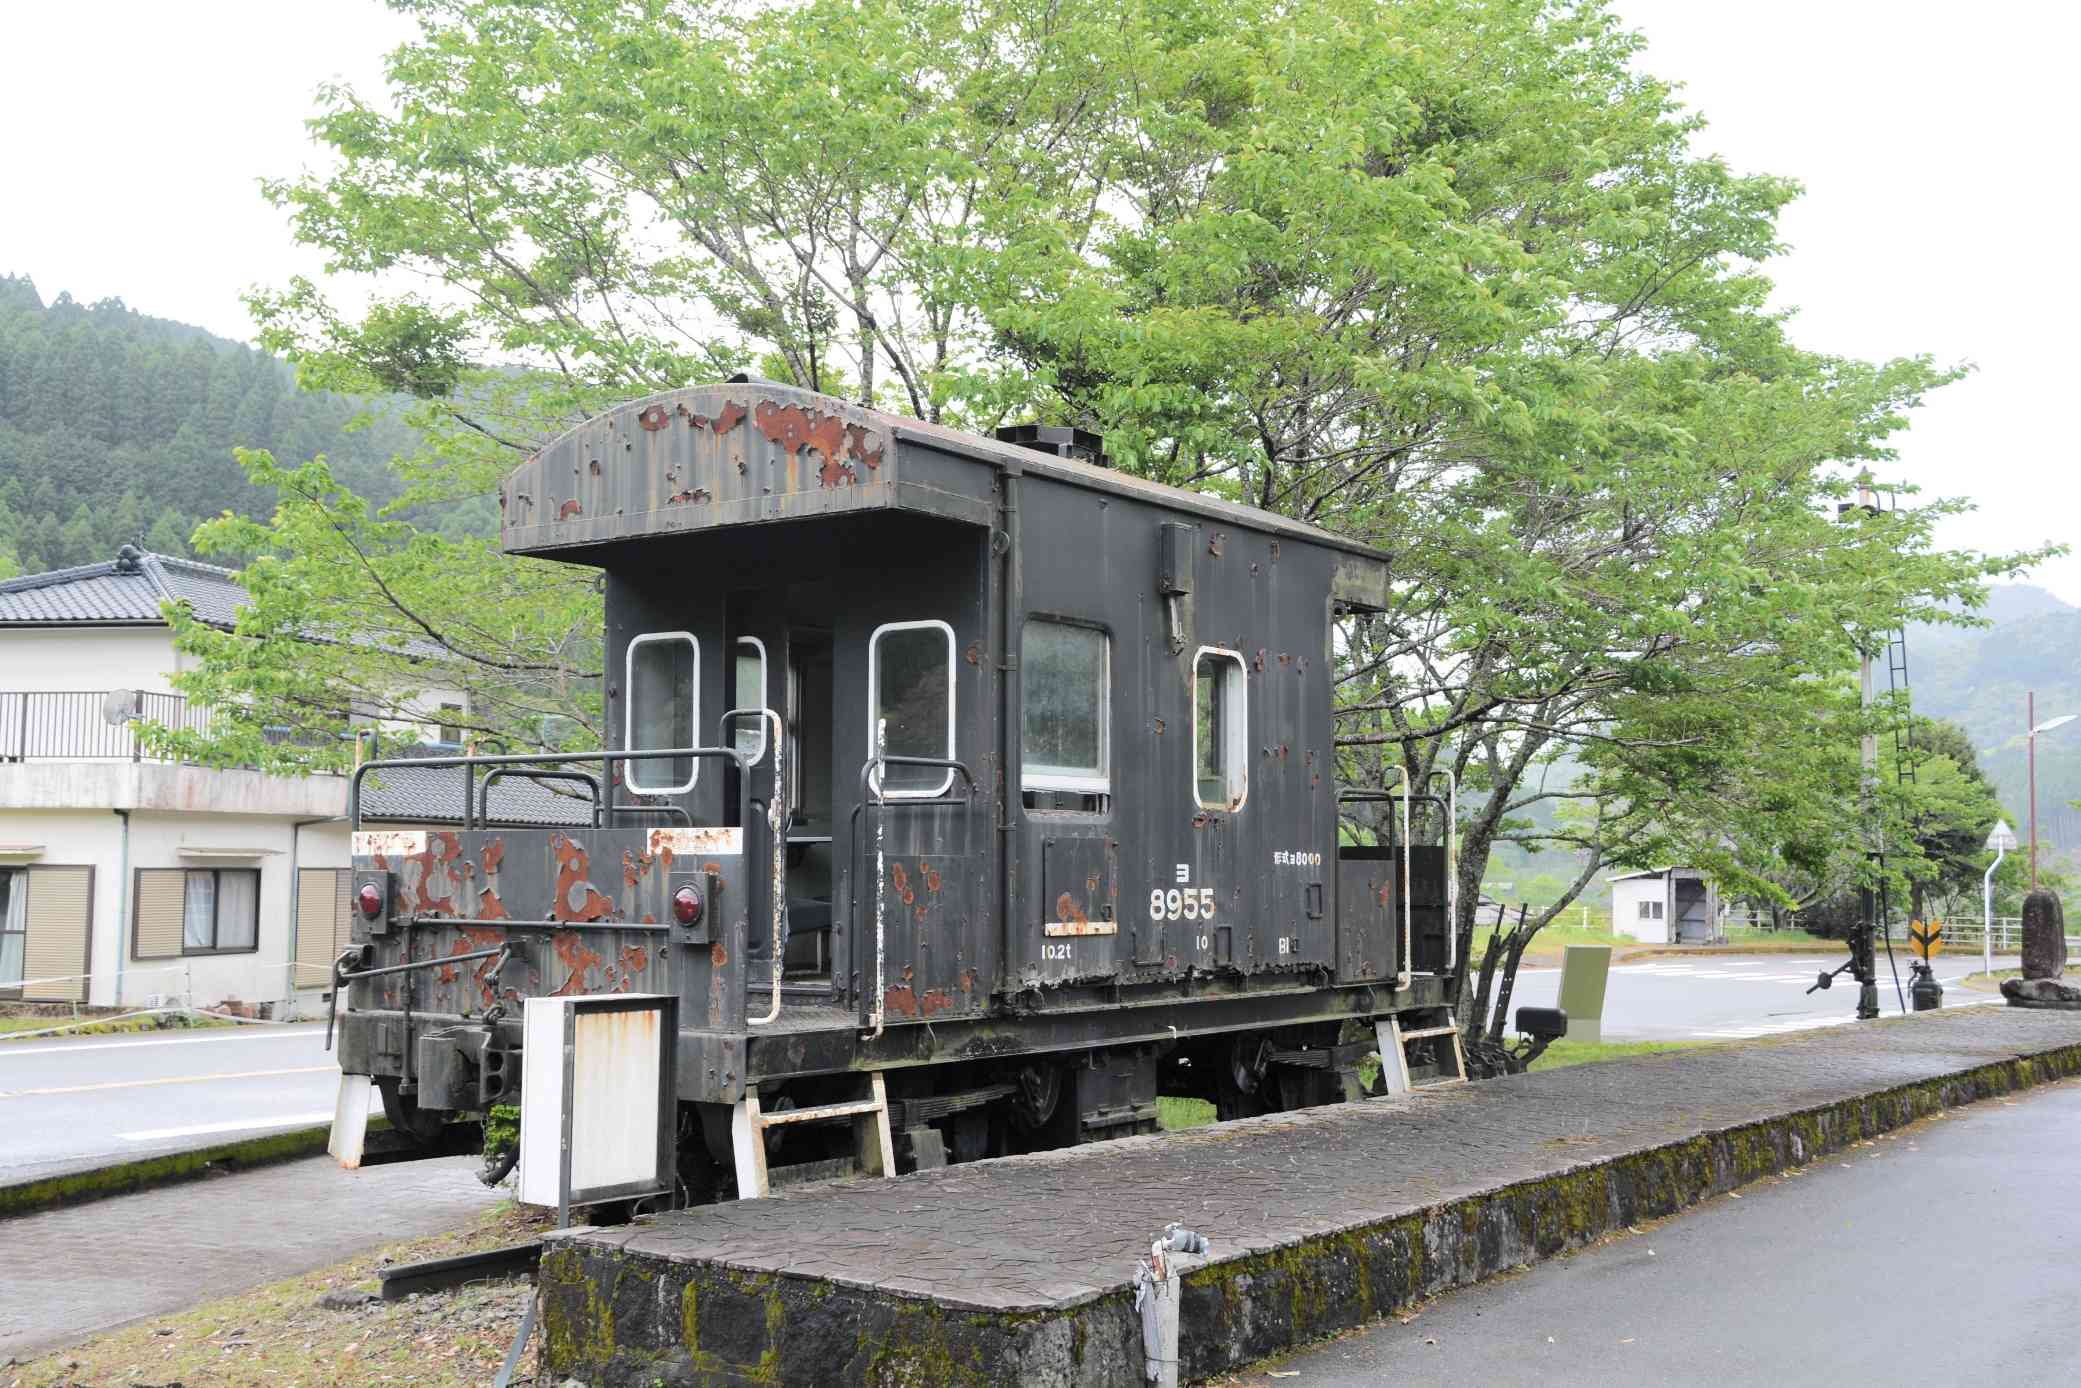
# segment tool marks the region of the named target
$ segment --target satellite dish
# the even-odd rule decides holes
[[[121,726],[142,716],[142,696],[140,690],[118,689],[106,693],[102,703],[102,716],[109,725]]]

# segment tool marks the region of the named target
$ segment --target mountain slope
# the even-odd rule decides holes
[[[1925,628],[1909,633],[1909,655],[1914,703],[1917,712],[1954,721],[1966,730],[2020,830],[2027,810],[2026,697],[2035,690],[2039,722],[2067,713],[2081,714],[2081,610],[2032,585],[2002,585],[1993,589],[1983,614],[1996,623],[1986,629]],[[2081,813],[2067,803],[2081,797],[2081,721],[2039,738],[2037,765],[2040,834],[2064,850],[2081,849]]]
[[[352,433],[347,427],[363,407],[353,401],[297,391],[288,365],[190,325],[140,315],[115,299],[84,307],[62,294],[47,306],[28,278],[0,276],[0,573],[10,563],[27,573],[107,559],[123,541],[139,541],[157,552],[183,554],[197,520],[229,510],[264,516],[273,499],[248,485],[231,453],[234,447],[266,448],[290,462],[324,452],[343,481],[373,499],[389,499],[398,491],[386,461],[410,445],[410,431],[386,420]]]

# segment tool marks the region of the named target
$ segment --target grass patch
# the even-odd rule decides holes
[[[461,1229],[390,1246],[340,1264],[125,1328],[15,1366],[0,1381],[26,1388],[146,1383],[208,1388],[266,1384],[286,1388],[391,1382],[430,1388],[479,1388],[492,1380],[532,1294],[531,1279],[503,1279],[389,1303],[378,1302],[331,1310],[318,1305],[325,1293],[375,1292],[379,1266],[446,1256],[523,1242],[553,1224],[553,1215],[507,1202]],[[525,1371],[515,1382],[533,1383]]]
[[[54,1040],[80,1036],[133,1033],[234,1026],[238,1023],[222,1019],[184,1014],[156,1014],[152,1016],[123,1018],[123,1009],[103,1008],[81,1008],[76,1015],[70,1007],[54,1007],[38,1010],[32,1007],[13,1006],[0,1009],[0,1041],[12,1039],[33,1039]],[[20,1033],[38,1032],[61,1026],[68,1027],[66,1031],[43,1037],[18,1037]]]
[[[1215,1121],[1216,1111],[1213,1104],[1202,1099],[1183,1097],[1158,1096],[1160,1128],[1166,1132],[1209,1125]]]
[[[1534,1064],[1532,1069],[1550,1069],[1674,1050],[1691,1049],[1720,1043],[1691,1039],[1652,1040],[1613,1042],[1591,1042],[1562,1039],[1554,1042]]]

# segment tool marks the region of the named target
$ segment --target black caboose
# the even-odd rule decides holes
[[[860,1138],[804,1119],[862,1116],[866,1166],[928,1164],[1153,1130],[1159,1093],[1206,1096],[1227,1117],[1347,1097],[1364,1056],[1380,1045],[1390,1080],[1406,1085],[1405,1025],[1419,1065],[1461,1074],[1446,1012],[1458,978],[1449,845],[1408,846],[1409,794],[1392,807],[1381,844],[1340,848],[1332,721],[1334,617],[1386,605],[1383,557],[1324,530],[1108,469],[1087,434],[1031,427],[988,440],[761,381],[684,389],[619,406],[563,436],[509,476],[501,494],[507,551],[596,567],[605,574],[607,751],[580,758],[472,757],[412,764],[464,788],[459,816],[376,820],[362,813],[364,778],[406,773],[374,762],[355,775],[355,948],[342,958],[341,1068],[374,1076],[396,1127],[430,1137],[440,1122],[513,1100],[524,998],[631,990],[677,997],[682,1180],[689,1197],[763,1193],[768,1157],[800,1159],[826,1170]]]

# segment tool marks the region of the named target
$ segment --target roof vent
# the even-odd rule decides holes
[[[998,427],[994,432],[995,439],[1059,458],[1068,458],[1103,467],[1110,465],[1102,450],[1102,441],[1097,434],[1082,429],[1066,426],[1050,426],[1028,423]]]
[[[127,543],[119,548],[115,561],[115,572],[121,574],[136,574],[142,572],[142,563],[143,553],[136,545]]]

